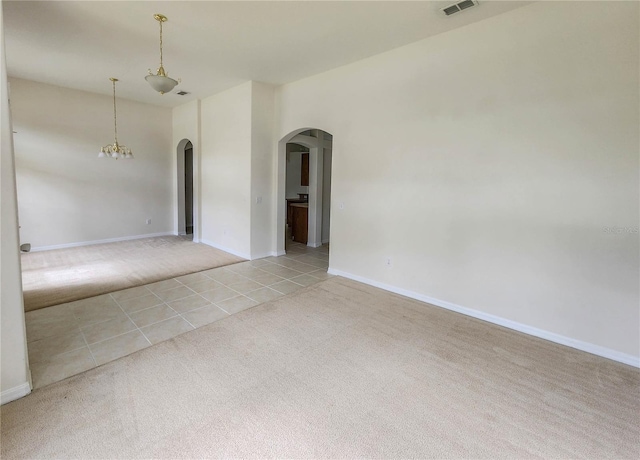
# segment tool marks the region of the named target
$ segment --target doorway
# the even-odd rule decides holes
[[[323,130],[306,128],[294,131],[280,140],[279,145],[278,166],[278,201],[277,208],[276,249],[278,256],[286,253],[291,243],[304,244],[312,249],[325,245],[328,250],[330,240],[331,188],[332,146],[333,136]],[[300,216],[306,214],[306,238],[299,241],[296,235],[294,221],[300,225]],[[299,216],[296,220],[294,213]]]
[[[191,142],[187,142],[185,148],[184,163],[185,207],[185,231],[186,235],[191,235],[193,238],[193,146]]]
[[[197,242],[197,214],[195,190],[197,185],[195,181],[196,177],[196,157],[194,154],[194,147],[191,141],[187,139],[184,139],[178,143],[177,150],[177,175],[176,180],[177,214],[176,219],[178,235],[185,236]]]
[[[308,242],[308,208],[309,186],[309,147],[291,142],[286,144],[286,172],[285,176],[286,188],[285,194],[286,200],[286,239],[285,243],[292,241],[306,245]],[[285,244],[285,250],[287,250],[287,244]]]

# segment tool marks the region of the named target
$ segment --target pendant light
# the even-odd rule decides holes
[[[115,86],[118,79],[111,77],[110,80],[113,86],[113,100],[114,122],[114,143],[102,147],[98,157],[103,158],[112,158],[119,159],[117,158],[132,159],[133,155],[130,149],[125,146],[118,143],[117,134],[117,123],[116,100],[116,93]]]
[[[161,14],[154,14],[154,18],[159,22],[160,28],[160,66],[155,74],[149,69],[149,74],[145,78],[155,91],[158,91],[161,95],[171,91],[179,82],[167,76],[163,64],[163,51],[162,47],[163,43],[162,38],[162,24],[168,20],[167,17]]]

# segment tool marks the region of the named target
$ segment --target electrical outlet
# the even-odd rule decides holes
[[[387,258],[386,261],[386,265],[390,267],[392,264],[392,260],[391,258]]]
[[[262,196],[258,196],[257,198],[256,196],[256,204],[261,204],[262,202]]]
[[[149,219],[146,219],[146,225],[150,225],[151,223],[151,218],[147,218]]]
[[[344,207],[344,202],[340,202],[339,205],[339,209],[342,210],[343,210],[345,206]]]

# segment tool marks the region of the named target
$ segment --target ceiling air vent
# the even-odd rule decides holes
[[[179,91],[175,94],[181,95],[179,96],[184,96],[190,94],[189,92],[183,91]]]
[[[444,13],[444,14],[448,16],[469,8],[479,5],[476,0],[464,0],[464,1],[451,5],[440,10]]]

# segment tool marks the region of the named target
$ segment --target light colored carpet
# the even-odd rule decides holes
[[[21,254],[25,311],[29,311],[142,285],[183,275],[239,262],[244,259],[206,245],[192,242],[189,238],[177,236],[165,236],[110,243]]]
[[[275,301],[261,305],[40,390],[2,407],[2,459],[39,458],[359,458],[638,458],[640,454],[640,374],[637,369],[495,326],[351,281],[335,277]]]

